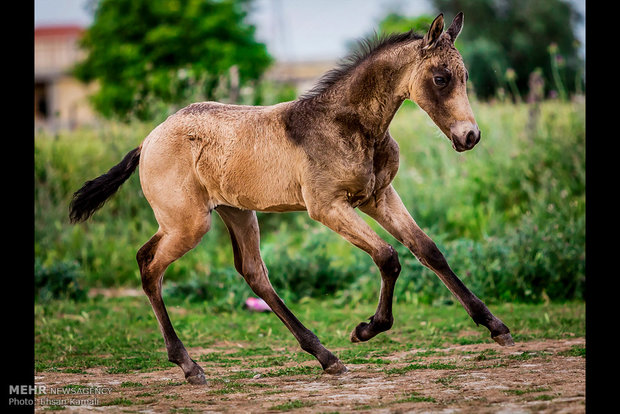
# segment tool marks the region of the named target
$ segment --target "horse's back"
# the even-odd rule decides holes
[[[143,157],[141,161],[141,178],[143,186],[163,187],[153,181],[163,181],[178,188],[188,181],[199,181],[211,208],[221,204],[247,209],[262,211],[287,211],[304,209],[301,193],[301,171],[306,161],[304,153],[287,138],[280,115],[287,103],[271,106],[247,106],[223,104],[214,102],[202,102],[192,104],[178,111],[152,131],[143,143]]]

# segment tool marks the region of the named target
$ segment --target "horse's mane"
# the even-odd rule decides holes
[[[327,90],[370,56],[390,46],[412,40],[423,39],[422,35],[416,33],[412,30],[402,33],[382,34],[380,35],[375,32],[373,36],[359,40],[351,53],[339,61],[338,65],[324,74],[318,81],[314,87],[300,96],[299,99],[303,100],[319,96]]]

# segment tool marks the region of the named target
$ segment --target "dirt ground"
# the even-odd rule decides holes
[[[204,412],[257,413],[290,411],[308,413],[405,413],[409,412],[462,413],[585,413],[585,357],[575,354],[574,350],[585,346],[585,338],[571,338],[566,340],[546,340],[518,343],[512,347],[500,347],[493,342],[429,350],[411,350],[382,357],[390,364],[370,363],[347,364],[349,372],[338,377],[316,372],[316,361],[290,362],[278,367],[269,366],[251,369],[253,376],[247,375],[248,368],[243,366],[198,362],[205,370],[209,384],[205,386],[193,386],[186,383],[179,368],[144,373],[110,374],[99,368],[82,373],[46,372],[36,374],[35,382],[49,390],[68,387],[79,392],[63,395],[37,394],[36,412],[51,409],[50,405],[64,406],[64,412]],[[292,367],[294,375],[268,376],[274,369]],[[194,360],[213,350],[194,348],[189,350]],[[313,368],[304,373],[300,365]],[[246,357],[249,366],[253,357]]]

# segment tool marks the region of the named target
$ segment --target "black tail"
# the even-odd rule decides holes
[[[77,191],[73,194],[73,198],[70,204],[70,212],[69,216],[72,223],[84,221],[91,217],[93,213],[104,205],[104,204],[134,172],[139,163],[141,147],[139,146],[127,154],[120,163],[113,167],[106,173],[90,181],[88,181]]]

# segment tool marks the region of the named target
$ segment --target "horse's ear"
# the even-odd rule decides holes
[[[426,49],[430,48],[434,46],[441,35],[443,31],[444,25],[443,13],[440,13],[433,21],[429,29],[423,40],[424,44],[423,48]]]
[[[450,37],[452,41],[453,44],[461,31],[463,26],[463,21],[464,17],[463,12],[459,12],[455,17],[453,21],[447,31],[447,32]]]

